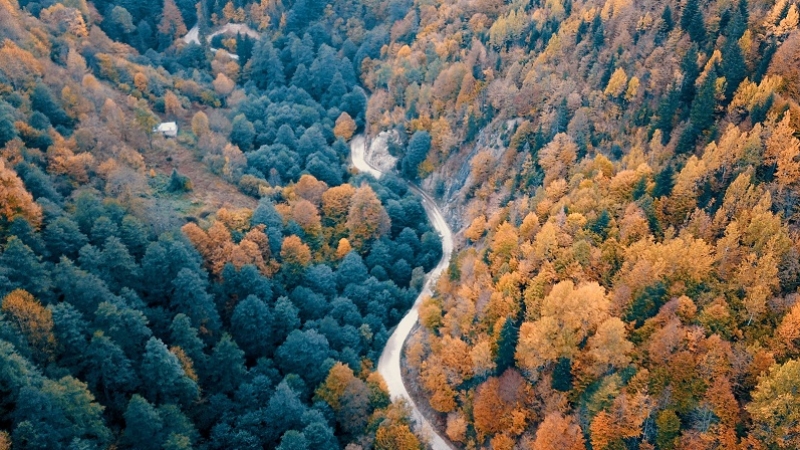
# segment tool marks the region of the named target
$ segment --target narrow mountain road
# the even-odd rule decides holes
[[[422,428],[423,434],[428,437],[430,445],[433,450],[452,450],[453,448],[445,439],[436,432],[414,403],[405,386],[401,374],[401,356],[404,343],[417,322],[419,315],[418,310],[423,297],[431,295],[433,285],[449,264],[453,249],[453,235],[435,201],[427,194],[414,185],[409,183],[409,188],[422,198],[422,204],[430,221],[441,237],[443,254],[441,259],[432,271],[427,274],[423,289],[412,307],[399,323],[387,342],[383,350],[378,363],[378,371],[386,381],[390,395],[392,399],[404,399],[411,406],[413,420]],[[362,134],[353,138],[350,143],[352,164],[360,171],[370,174],[379,179],[382,172],[371,166],[366,160],[366,139]]]
[[[249,36],[254,39],[259,39],[259,33],[244,24],[231,24],[229,23],[208,35],[206,38],[209,43],[214,36],[228,32],[233,33],[238,33]],[[194,43],[200,45],[199,34],[199,29],[197,25],[194,25],[182,39],[186,44]],[[233,59],[238,60],[239,56],[223,50],[226,53]],[[220,49],[210,48],[212,52],[216,53]]]

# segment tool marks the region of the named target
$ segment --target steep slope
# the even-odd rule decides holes
[[[448,200],[458,200],[452,214],[464,220],[452,264],[420,311],[421,331],[406,352],[409,368],[424,390],[429,407],[440,412],[449,438],[467,447],[524,448],[712,448],[719,445],[797,447],[790,431],[797,404],[783,416],[773,408],[780,384],[792,378],[798,355],[791,330],[796,325],[798,275],[797,166],[799,160],[797,73],[786,61],[796,61],[798,6],[793,2],[457,2],[417,2],[394,28],[382,60],[371,60],[363,79],[372,92],[366,117],[373,133],[393,128],[402,139],[392,147],[401,171]]]

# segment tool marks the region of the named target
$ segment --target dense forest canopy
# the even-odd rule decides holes
[[[347,141],[364,127],[368,94],[359,85],[357,58],[378,57],[385,32],[354,43],[346,37],[340,22],[370,16],[359,3],[322,10],[317,2],[242,4],[167,2],[4,2],[0,30],[4,64],[0,71],[0,242],[0,448],[229,448],[336,449],[347,445],[391,449],[398,442],[419,447],[403,405],[391,405],[384,382],[373,369],[389,333],[417,297],[425,274],[441,257],[440,237],[429,227],[423,207],[399,177],[388,175],[380,181],[349,172]],[[244,21],[260,33],[223,33],[205,42],[209,28]],[[179,134],[173,139],[156,132],[159,122],[176,121]],[[201,29],[202,45],[178,40],[196,23]],[[373,18],[361,31],[367,35],[380,24]]]
[[[375,365],[390,333],[423,289],[424,278],[442,257],[441,241],[407,182],[418,183],[447,205],[450,222],[462,225],[451,265],[419,308],[420,327],[405,346],[405,383],[439,433],[460,449],[800,449],[800,202],[800,10],[796,0],[335,0],[141,0],[1,1],[0,6],[0,387],[0,449],[113,448],[190,449],[421,449],[426,437],[415,435],[407,404],[392,401]],[[350,169],[348,143],[355,135],[384,132],[397,167],[378,180]],[[177,123],[177,137],[157,132],[163,122]]]
[[[407,177],[421,177],[430,189],[461,205],[452,215],[464,224],[460,251],[419,313],[423,329],[408,344],[409,383],[418,386],[418,400],[429,407],[443,434],[464,448],[672,449],[797,448],[800,399],[788,386],[798,384],[798,300],[798,163],[800,156],[798,92],[798,4],[790,1],[491,1],[419,2],[394,26],[381,58],[363,64],[362,80],[371,93],[367,113],[368,130],[398,129],[400,140],[393,148]]]

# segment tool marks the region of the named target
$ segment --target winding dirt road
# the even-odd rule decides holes
[[[453,249],[453,239],[452,232],[435,202],[430,196],[414,185],[409,183],[409,187],[413,192],[421,197],[423,206],[430,221],[442,238],[442,244],[443,256],[434,269],[427,274],[423,289],[412,307],[395,328],[384,348],[378,363],[378,371],[386,382],[392,399],[404,399],[410,405],[413,419],[421,428],[424,435],[428,438],[432,450],[449,450],[453,449],[444,438],[437,433],[414,403],[405,386],[401,374],[401,358],[403,345],[417,322],[419,306],[423,298],[432,294],[431,288],[443,271],[448,267]],[[353,138],[350,143],[352,164],[360,171],[370,174],[379,179],[383,173],[369,164],[366,160],[366,139],[362,134]]]

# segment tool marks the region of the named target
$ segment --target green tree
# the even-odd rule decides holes
[[[116,236],[109,236],[104,245],[100,261],[100,276],[112,291],[117,292],[123,287],[138,287],[138,283],[140,278],[140,270],[135,260],[130,254],[124,244]]]
[[[136,358],[143,353],[145,344],[152,334],[148,324],[148,319],[143,313],[119,301],[113,302],[106,301],[99,304],[95,314],[95,325],[121,347],[130,358]]]
[[[91,239],[91,243],[96,246],[102,246],[109,237],[118,237],[119,233],[119,228],[112,220],[105,216],[102,216],[96,220],[93,225],[90,233]]]
[[[62,302],[48,307],[51,310],[54,324],[53,329],[56,340],[56,352],[61,365],[71,369],[73,373],[77,373],[77,366],[83,359],[88,340],[88,333],[89,325],[80,312],[68,302]]]
[[[703,15],[700,9],[700,5],[699,0],[687,0],[682,13],[680,24],[682,29],[687,32],[692,40],[700,45],[704,42],[706,33]]]
[[[33,109],[42,113],[46,116],[54,126],[63,126],[68,127],[72,125],[72,119],[66,113],[59,103],[55,100],[48,87],[41,83],[37,83],[33,91],[30,96],[31,102]]]
[[[721,69],[726,81],[725,92],[725,96],[728,101],[732,100],[734,94],[741,83],[747,76],[747,66],[738,41],[746,28],[741,15],[737,9],[725,30],[726,40],[722,50],[722,60]]]
[[[224,334],[222,338],[214,348],[209,359],[209,375],[207,385],[215,392],[230,394],[239,387],[246,374],[244,353],[231,338],[228,334]]]
[[[280,445],[276,448],[279,450],[305,450],[309,449],[308,442],[304,434],[295,430],[289,430],[282,436]]]
[[[416,131],[410,140],[404,157],[401,162],[402,172],[405,177],[413,180],[418,178],[418,166],[426,159],[431,146],[431,135],[426,131]]]
[[[0,256],[0,268],[5,268],[5,276],[9,283],[0,289],[2,293],[18,288],[23,289],[32,294],[38,299],[50,298],[51,281],[46,266],[34,252],[17,237],[12,236],[7,243],[3,252]]]
[[[176,310],[185,314],[192,320],[193,326],[199,330],[204,330],[208,333],[213,333],[219,330],[221,325],[219,315],[216,309],[212,296],[207,293],[207,278],[199,276],[197,272],[185,268],[180,270],[173,282],[174,292],[171,303]]]
[[[71,258],[77,257],[79,249],[88,243],[88,239],[81,231],[77,223],[66,216],[62,216],[53,221],[48,223],[43,232],[43,238],[51,255],[57,257],[62,255]]]
[[[324,379],[332,363],[329,359],[331,352],[328,341],[324,336],[314,330],[303,331],[295,330],[288,334],[286,341],[277,349],[275,356],[277,364],[284,374],[297,374],[311,386],[316,386]]]
[[[169,328],[171,345],[179,347],[190,357],[194,364],[196,369],[201,369],[205,368],[206,356],[204,353],[205,344],[198,335],[198,330],[192,326],[191,319],[182,313],[176,314]]]
[[[159,338],[151,337],[147,344],[140,371],[142,378],[147,381],[142,390],[145,398],[154,403],[175,403],[183,405],[188,405],[198,397],[199,393],[198,385],[186,375],[177,357],[167,349],[166,345]]]
[[[553,389],[564,392],[568,392],[572,389],[573,377],[571,372],[572,368],[571,359],[562,357],[558,359],[553,371],[552,383],[551,384]]]
[[[270,399],[265,410],[266,426],[266,437],[267,443],[276,441],[282,434],[291,429],[298,429],[302,427],[302,417],[306,413],[307,409],[297,394],[284,379],[277,387],[274,394]]]
[[[696,92],[695,85],[697,79],[700,73],[698,65],[698,48],[696,43],[693,43],[684,56],[681,63],[681,70],[683,74],[683,78],[681,84],[680,97],[681,101],[688,105],[694,98]]]
[[[270,39],[261,39],[256,46],[251,61],[251,66],[250,79],[254,81],[257,87],[261,89],[272,89],[276,87],[283,86],[285,82],[284,67]]]
[[[268,305],[256,296],[250,295],[236,305],[231,320],[231,332],[236,341],[242,348],[250,359],[266,356],[268,351],[272,346],[272,325],[273,317]]]
[[[504,322],[500,332],[497,344],[498,348],[495,360],[498,375],[504,373],[507,369],[515,366],[515,354],[518,340],[519,330],[512,318],[508,317]]]
[[[70,376],[66,376],[57,381],[45,379],[40,387],[23,387],[20,391],[14,416],[16,426],[12,436],[17,448],[65,448],[76,440],[85,441],[88,445],[103,448],[111,442],[111,433],[104,423],[103,414],[104,407],[98,404],[84,383]]]
[[[253,140],[255,139],[256,133],[255,129],[252,123],[246,118],[244,114],[239,114],[234,118],[229,138],[232,144],[237,145],[242,151],[247,152],[253,149]]]
[[[99,331],[93,336],[85,353],[85,363],[87,368],[85,379],[94,392],[101,393],[101,399],[104,403],[113,405],[120,410],[125,407],[125,398],[139,386],[139,380],[133,368],[132,363],[125,354],[123,350],[109,338]]]

